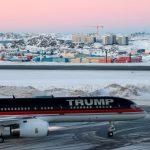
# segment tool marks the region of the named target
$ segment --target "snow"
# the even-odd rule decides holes
[[[100,43],[94,43],[94,48],[101,48],[103,45]]]
[[[137,84],[142,85],[142,84],[146,85],[150,83],[150,77],[150,72],[146,71],[81,71],[75,70],[70,71],[64,70],[45,70],[41,71],[37,70],[1,70],[0,77],[0,84],[2,85],[6,85],[27,86],[31,86],[31,85],[38,88],[40,87],[44,87],[46,88],[50,86],[56,86],[63,87],[64,85],[69,86],[89,84],[92,85],[105,85],[117,83],[118,84]]]
[[[149,100],[150,94],[150,72],[146,71],[76,71],[44,70],[42,71],[38,70],[1,70],[0,75],[0,96],[10,96],[14,95],[17,97],[29,97],[45,95],[64,96],[95,96],[106,95],[123,97],[131,99],[140,105],[150,105],[150,98]]]
[[[150,63],[150,55],[146,55],[148,56],[143,56],[142,59],[144,63],[147,62],[145,63]]]
[[[139,144],[130,146],[122,147],[123,148],[112,149],[115,150],[146,150],[150,149],[150,144],[148,143],[143,143]]]

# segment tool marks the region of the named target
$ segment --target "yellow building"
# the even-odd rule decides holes
[[[61,53],[60,56],[65,57],[70,57],[68,58],[73,57],[74,57],[79,53],[75,53],[68,52],[64,53]]]
[[[81,63],[81,58],[73,58],[75,59],[71,59],[71,63]]]

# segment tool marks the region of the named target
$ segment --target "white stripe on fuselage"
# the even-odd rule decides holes
[[[105,113],[101,114],[103,113],[98,114],[100,113],[94,114],[69,114],[61,115],[57,114],[59,115],[49,116],[38,116],[36,117],[50,122],[80,122],[84,121],[86,122],[91,121],[95,122],[104,121],[124,121],[138,119],[143,118],[145,115],[145,113],[128,113],[124,112],[126,113],[107,113],[107,114]]]
[[[13,119],[18,119],[18,121],[24,119],[22,120],[26,120],[34,117],[36,118],[50,122],[85,122],[91,121],[95,122],[104,121],[125,121],[137,119],[143,118],[146,115],[145,112],[125,112],[123,113],[90,113],[82,114],[84,113],[78,114],[61,114],[63,115],[57,114],[51,114],[53,115],[46,114],[42,114],[36,115],[38,114],[26,115],[18,115],[11,117],[13,116],[4,115],[0,117],[0,121],[6,121],[15,118]]]

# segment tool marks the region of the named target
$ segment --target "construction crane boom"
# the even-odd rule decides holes
[[[98,40],[99,35],[99,31],[100,27],[102,29],[105,27],[102,25],[98,25],[94,26],[83,26],[85,27],[89,27],[96,28],[96,32],[97,38]]]
[[[99,31],[100,27],[102,29],[105,27],[103,26],[98,25],[96,26],[88,26],[86,27],[91,27],[96,28],[96,32],[98,38],[99,35]]]

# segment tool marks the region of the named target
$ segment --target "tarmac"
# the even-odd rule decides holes
[[[57,64],[53,65],[37,65],[39,64],[35,65],[31,65],[33,64],[27,65],[21,64],[17,65],[13,64],[14,65],[0,65],[0,71],[1,69],[5,70],[9,69],[14,70],[123,70],[128,71],[126,70],[137,71],[150,71],[150,67],[149,65],[129,64],[120,64],[122,65],[117,64],[113,65],[115,64],[103,64],[105,65],[101,64],[99,65],[89,64],[91,65],[85,64],[67,64],[55,65]]]

